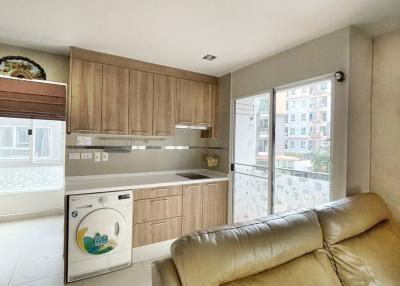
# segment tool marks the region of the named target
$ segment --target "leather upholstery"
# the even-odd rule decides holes
[[[395,224],[390,218],[390,213],[381,198],[375,194],[367,193],[324,205],[313,210],[304,210],[272,216],[255,220],[193,233],[176,240],[171,247],[172,258],[165,259],[153,263],[153,286],[263,286],[267,285],[288,286],[312,286],[316,285],[331,286],[370,286],[374,285],[385,286],[400,285],[400,226]]]
[[[387,219],[391,216],[381,198],[374,194],[369,193],[359,195],[318,208],[317,212],[325,237],[325,246],[327,249],[342,285],[347,286],[359,285],[361,286],[372,285],[389,286],[400,285],[400,230],[398,225],[394,225]]]
[[[373,193],[366,193],[347,198],[320,206],[316,208],[323,233],[324,239],[328,244],[333,244],[357,235],[369,229],[381,221],[386,220],[390,218],[390,213],[387,207],[381,198],[377,195]]]
[[[328,259],[324,250],[318,250],[308,254],[304,255],[277,267],[242,279],[227,283],[221,285],[228,286],[251,286],[258,285],[263,286],[267,285],[288,286],[326,286],[335,285],[339,286],[341,285],[336,275],[332,269]]]
[[[155,286],[181,286],[180,280],[175,266],[171,258],[166,258],[152,263],[152,285]]]
[[[171,254],[178,271],[182,286],[215,286],[235,280],[244,278],[273,268],[301,256],[322,248],[322,233],[315,213],[309,210],[297,213],[287,213],[268,217],[263,220],[251,221],[245,223],[194,233],[183,237],[174,242],[171,248]],[[309,263],[310,258],[303,262],[313,268],[317,262]],[[337,284],[325,284],[329,285],[339,285]]]

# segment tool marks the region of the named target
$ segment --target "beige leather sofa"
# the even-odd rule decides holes
[[[299,286],[370,285],[390,286],[400,285],[400,228],[390,218],[390,213],[381,198],[375,194],[369,193],[355,196],[321,206],[315,209],[284,213],[242,223],[196,232],[182,237],[175,241],[171,247],[171,258],[154,262],[152,268],[153,286],[203,286],[234,285],[249,286],[258,285]]]

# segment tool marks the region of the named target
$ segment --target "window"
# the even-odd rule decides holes
[[[327,136],[327,127],[325,126],[321,126],[320,129],[321,136]]]
[[[307,131],[306,127],[302,127],[301,129],[301,133],[302,135],[306,135],[306,129]]]
[[[306,142],[305,141],[301,141],[301,148],[304,149],[306,148]]]
[[[327,107],[327,96],[324,96],[320,98],[320,107]]]
[[[259,132],[268,132],[269,124],[269,123],[268,119],[260,119],[259,122]]]
[[[316,112],[310,112],[309,115],[309,122],[315,121],[317,119],[316,116]]]
[[[313,141],[309,141],[309,144],[308,149],[311,150],[313,149]]]
[[[290,141],[289,144],[290,144],[290,148],[294,148],[295,146],[295,142],[294,141]]]
[[[327,112],[323,112],[321,113],[322,115],[322,120],[323,122],[327,122]]]
[[[290,129],[290,135],[294,135],[295,133],[295,129],[296,128],[292,127]]]
[[[292,114],[290,115],[291,121],[295,121],[295,114]]]
[[[307,117],[307,114],[306,113],[302,113],[301,115],[301,119],[302,121],[306,121]]]
[[[263,138],[258,140],[258,152],[261,153],[266,153],[268,150],[268,140]]]
[[[64,140],[65,122],[46,120],[37,120],[0,117],[0,193],[5,192],[9,193],[18,192],[51,190],[63,188],[64,180]]]

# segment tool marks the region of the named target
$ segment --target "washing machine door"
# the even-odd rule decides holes
[[[82,251],[88,254],[95,255],[100,255],[108,253],[114,250],[123,241],[126,228],[125,220],[122,214],[116,210],[111,208],[102,208],[93,211],[87,214],[78,225],[76,235],[77,244]]]

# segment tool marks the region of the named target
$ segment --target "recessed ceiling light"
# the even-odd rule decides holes
[[[212,55],[208,55],[210,54],[206,55],[202,58],[209,61],[211,61],[217,58],[216,56]]]

